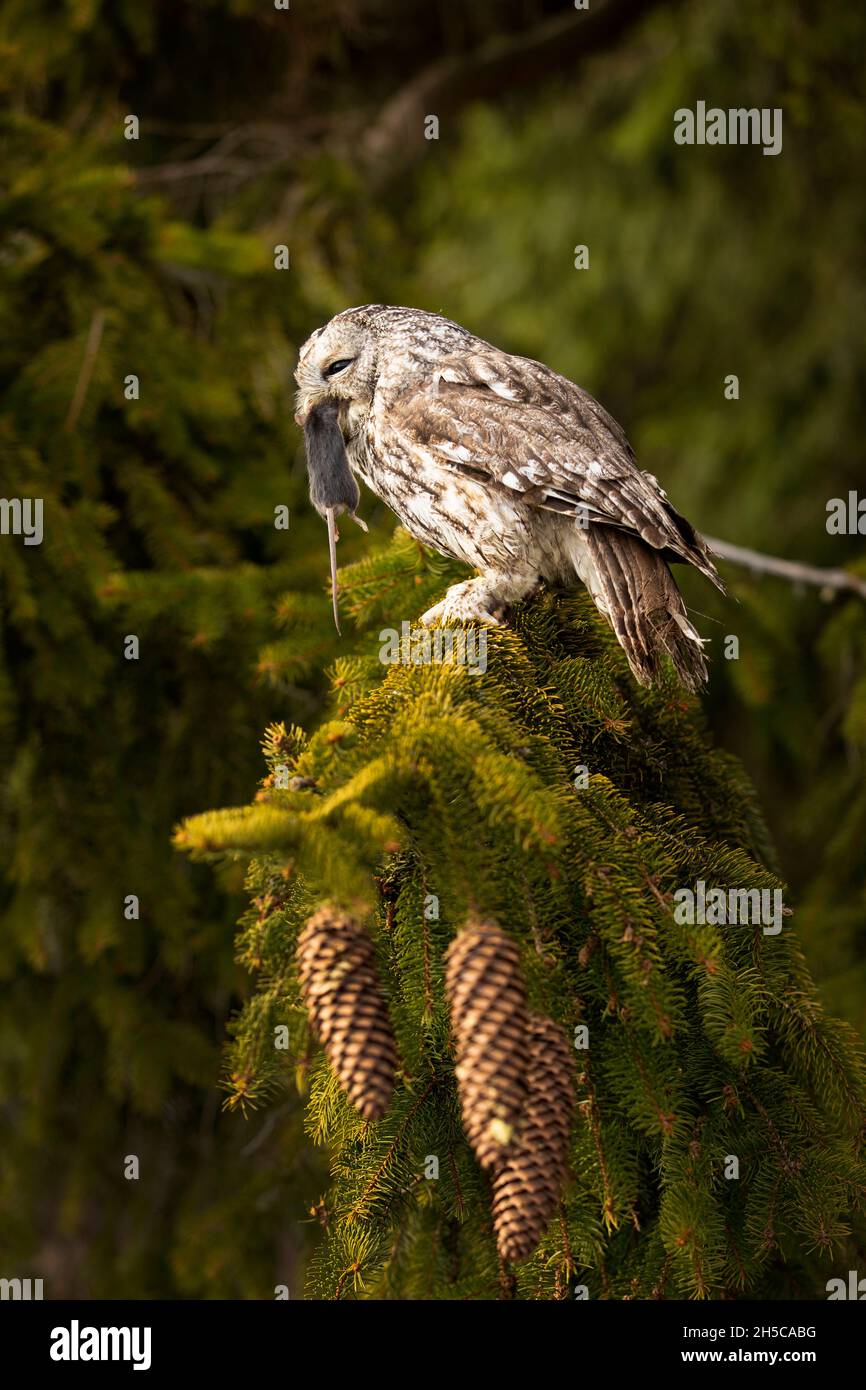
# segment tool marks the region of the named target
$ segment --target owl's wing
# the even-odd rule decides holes
[[[623,430],[588,393],[539,362],[507,354],[485,344],[470,353],[459,353],[440,360],[423,387],[416,383],[391,398],[379,417],[383,447],[394,446],[422,451],[443,467],[517,494],[527,505],[580,517],[584,524],[614,527],[636,535],[667,558],[693,564],[719,587],[723,588],[704,541],[687,520],[674,509],[653,475],[639,470]]]

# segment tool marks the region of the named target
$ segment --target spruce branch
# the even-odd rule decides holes
[[[863,1067],[853,1036],[822,1012],[792,932],[766,939],[754,923],[739,931],[677,921],[671,909],[678,884],[778,890],[753,794],[739,768],[710,745],[695,704],[628,685],[618,652],[584,596],[549,593],[519,612],[512,630],[491,634],[484,682],[454,666],[393,663],[348,694],[344,668],[335,671],[334,698],[342,712],[305,741],[276,725],[265,743],[269,762],[315,780],[320,796],[269,787],[247,812],[192,818],[178,837],[187,852],[255,852],[240,954],[259,974],[235,1027],[236,1087],[246,1100],[286,1077],[274,1071],[264,1046],[275,1011],[301,991],[291,978],[297,935],[316,903],[352,892],[380,915],[377,964],[397,1046],[409,1066],[395,1076],[393,1098],[376,1126],[359,1122],[329,1068],[315,1064],[306,1129],[332,1156],[332,1220],[310,1267],[313,1296],[345,1296],[352,1278],[358,1297],[492,1297],[499,1280],[490,1214],[513,1253],[529,1255],[508,1277],[508,1292],[531,1298],[555,1296],[568,1269],[579,1269],[595,1297],[723,1297],[777,1287],[780,1250],[803,1272],[840,1233],[866,1186],[855,1115],[864,1109]],[[474,1082],[501,1081],[503,1038],[523,1006],[510,982],[525,973],[526,1007],[566,1030],[575,1018],[589,1030],[579,1085],[581,1123],[570,1130],[562,1232],[538,1218],[532,1251],[522,1218],[539,1197],[515,1147],[513,1179],[494,1172],[495,1209],[487,1175],[460,1138],[459,1090],[474,1120],[503,1119],[519,1141],[527,1099],[489,1117],[489,1095],[471,1099]],[[356,570],[368,629],[376,628],[375,588],[407,567],[402,542]],[[497,924],[507,944],[486,955],[460,932],[467,919]],[[719,1154],[737,1154],[749,1174],[748,1201],[735,1184],[716,1182]],[[403,612],[412,611],[417,569],[396,583]],[[274,894],[274,873],[291,855],[293,889]],[[574,784],[571,770],[583,760],[592,768],[587,787]],[[449,1027],[448,993],[462,1000]],[[435,1156],[442,1171],[418,1173]],[[424,915],[432,892],[438,911]]]

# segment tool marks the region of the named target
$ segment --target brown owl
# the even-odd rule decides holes
[[[421,619],[428,625],[449,620],[498,624],[507,609],[544,581],[568,585],[580,579],[613,629],[639,682],[651,684],[666,653],[685,687],[699,688],[707,674],[701,639],[690,621],[668,564],[691,563],[722,590],[705,541],[669,502],[654,476],[638,468],[623,430],[587,392],[541,363],[504,352],[437,314],[397,306],[367,305],[343,311],[313,333],[299,353],[296,421],[304,426],[313,503],[328,520],[334,558],[335,516],[358,507],[357,474],[395,513],[404,527],[421,542],[480,571],[478,577],[455,585]]]

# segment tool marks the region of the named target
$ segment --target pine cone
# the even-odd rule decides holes
[[[573,1058],[563,1031],[553,1021],[538,1015],[529,1016],[529,1091],[517,1146],[493,1178],[493,1217],[499,1254],[508,1261],[521,1261],[531,1256],[556,1209],[567,1173],[570,1131],[574,1108]]]
[[[385,1113],[393,1091],[397,1058],[395,1043],[375,963],[374,945],[365,930],[353,919],[327,904],[309,918],[298,939],[297,958],[302,996],[327,1057],[351,1103],[369,1120],[378,1119]]]
[[[456,1071],[464,1131],[483,1168],[492,1169],[502,1162],[513,1142],[526,1097],[527,1043],[527,1010],[525,989],[516,942],[493,922],[470,922],[450,945],[446,959],[446,988],[450,1002],[452,1027],[456,1048]]]

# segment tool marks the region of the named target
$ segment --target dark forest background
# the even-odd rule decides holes
[[[259,739],[269,719],[315,723],[338,642],[330,622],[323,527],[309,509],[291,376],[299,343],[338,309],[373,300],[437,309],[505,348],[542,359],[590,389],[626,427],[639,458],[699,528],[728,541],[817,566],[865,571],[862,536],[827,533],[827,501],[864,486],[864,231],[862,62],[866,15],[839,5],[600,0],[587,12],[538,0],[465,4],[330,0],[278,10],[269,0],[3,0],[0,28],[0,496],[45,498],[45,543],[0,537],[0,761],[0,1274],[43,1277],[51,1297],[268,1297],[275,1282],[296,1283],[325,1175],[321,1158],[302,1137],[300,1106],[288,1101],[249,1117],[221,1109],[220,1055],[228,1024],[250,984],[233,960],[232,927],[243,905],[241,868],[214,875],[171,850],[171,829],[184,814],[248,800],[262,769]],[[866,603],[855,593],[783,581],[726,565],[727,599],[689,575],[682,579],[714,658],[705,711],[719,744],[740,755],[759,789],[811,967],[831,1008],[866,1030]],[[784,109],[783,152],[673,144],[673,111],[697,103]],[[364,514],[387,536],[394,518],[368,497]],[[340,543],[344,563],[370,544],[359,532]],[[140,660],[124,660],[124,637],[140,637]],[[273,527],[278,505],[291,508],[289,532]],[[139,1181],[124,1178],[125,1156],[140,1157]],[[727,635],[739,636],[739,659],[723,659]],[[574,269],[575,246],[589,247],[589,268]],[[424,139],[426,116],[439,117],[439,139]],[[289,247],[289,270],[274,269],[278,245]],[[139,139],[123,138],[129,114],[139,117]],[[728,375],[739,377],[739,400],[724,398]],[[123,914],[129,894],[140,896],[140,918]],[[124,397],[127,376],[139,377],[139,399]]]

